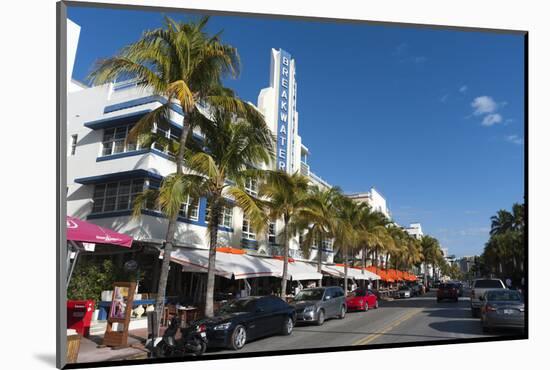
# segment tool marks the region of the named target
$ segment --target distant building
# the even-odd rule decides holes
[[[461,272],[464,273],[468,273],[470,272],[472,267],[475,263],[475,256],[465,256],[458,260],[458,264]]]
[[[377,211],[382,213],[389,219],[391,220],[391,214],[386,201],[385,197],[378,191],[373,187],[368,192],[351,194],[347,195],[349,198],[354,200],[360,203],[367,203],[371,207],[373,211]]]
[[[422,227],[420,223],[412,223],[408,226],[410,227],[404,227],[404,230],[410,235],[416,238],[417,239],[421,239],[424,234],[423,235]]]

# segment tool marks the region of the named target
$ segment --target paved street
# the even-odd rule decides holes
[[[275,336],[248,343],[240,352],[250,352],[272,350],[280,350],[358,345],[411,342],[480,337],[490,336],[482,332],[479,319],[471,317],[468,296],[462,297],[458,303],[446,301],[437,304],[434,291],[425,296],[391,301],[381,301],[379,310],[371,309],[366,312],[349,312],[344,320],[334,319],[328,320],[322,326],[308,325],[298,325],[291,336]],[[236,353],[232,351],[212,349],[206,354]]]

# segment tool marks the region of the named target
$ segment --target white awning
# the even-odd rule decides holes
[[[362,273],[361,269],[354,268],[348,267],[347,276],[356,280],[379,280],[380,276],[371,272],[366,270]],[[322,269],[326,274],[336,277],[340,278],[344,278],[345,274],[344,266],[330,265],[324,265]]]
[[[217,252],[216,259],[215,274],[223,277],[229,279],[233,277],[236,279],[241,279],[268,276],[280,277],[282,273],[277,264],[266,258],[260,258],[243,254],[237,254]],[[208,250],[184,248],[178,248],[171,253],[171,260],[183,266],[184,271],[201,272],[207,273],[208,269]]]
[[[268,276],[282,278],[283,272],[283,261],[279,259],[266,257],[253,256],[245,254],[240,254],[228,253],[217,251],[216,258],[215,274],[228,279],[234,278],[241,279]],[[171,260],[183,266],[183,271],[207,273],[208,269],[208,255],[209,251],[204,249],[176,248],[171,254]],[[322,278],[322,274],[317,272],[317,265],[300,261],[294,261],[288,263],[288,278],[295,281],[300,280],[318,280]],[[348,277],[360,280],[376,280],[381,278],[379,276],[366,270],[363,275],[359,269],[348,268]],[[322,272],[326,274],[340,278],[344,278],[344,269],[342,266],[330,265],[322,265]]]
[[[291,279],[295,281],[300,280],[319,280],[322,278],[322,274],[317,271],[317,266],[308,263],[297,261],[289,262],[288,267],[288,273]],[[283,261],[279,261],[281,262],[281,270],[283,267]]]

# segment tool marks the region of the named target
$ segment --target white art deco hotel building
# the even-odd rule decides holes
[[[165,101],[163,97],[154,95],[134,82],[123,82],[92,87],[81,86],[73,81],[69,87],[68,104],[67,214],[131,235],[138,245],[161,246],[164,240],[168,221],[163,215],[154,209],[144,209],[140,218],[132,218],[132,200],[145,189],[159,187],[163,177],[175,172],[175,161],[162,147],[154,145],[150,148],[142,148],[135,142],[128,141],[128,131],[143,115],[157,107]],[[307,163],[308,151],[299,134],[299,117],[297,107],[296,63],[288,52],[272,49],[271,54],[270,86],[260,90],[257,107],[264,115],[267,123],[277,138],[277,167],[292,173],[299,171],[310,178],[313,183],[323,187],[331,186],[312,172]],[[282,226],[278,222],[271,225],[266,235],[257,235],[251,228],[242,211],[236,207],[224,209],[222,225],[219,234],[220,245],[248,249],[251,254],[279,255],[281,250],[277,242],[277,232]],[[207,224],[207,206],[205,198],[187,200],[181,207],[175,245],[182,247],[208,248],[206,228]],[[177,136],[181,130],[182,112],[178,106],[173,106],[171,114],[171,124],[167,127],[156,127],[167,136]],[[291,257],[303,258],[298,247],[298,237],[291,241]],[[332,263],[333,257],[332,246],[328,243],[323,246],[325,260]],[[78,26],[69,21],[69,34],[78,35]],[[255,193],[257,186],[256,180],[250,180],[246,189]],[[77,40],[68,56],[70,67],[76,51]]]

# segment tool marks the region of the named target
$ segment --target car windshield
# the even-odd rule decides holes
[[[356,290],[350,293],[349,296],[352,297],[362,297],[367,295],[367,291],[363,289],[356,289]]]
[[[455,285],[453,284],[441,284],[439,288],[442,289],[448,289],[455,288]]]
[[[293,300],[298,301],[319,300],[321,300],[323,296],[324,290],[325,289],[309,289],[307,290],[303,290],[298,293]]]
[[[226,304],[220,308],[220,313],[230,313],[243,312],[247,312],[251,311],[254,305],[255,299],[240,299]]]
[[[411,288],[404,286],[403,286],[398,290],[408,290]]]
[[[475,288],[503,288],[503,287],[502,283],[498,280],[479,280],[474,283],[475,284]]]
[[[521,295],[516,291],[509,290],[505,291],[491,291],[487,293],[487,297],[489,301],[521,301]]]

